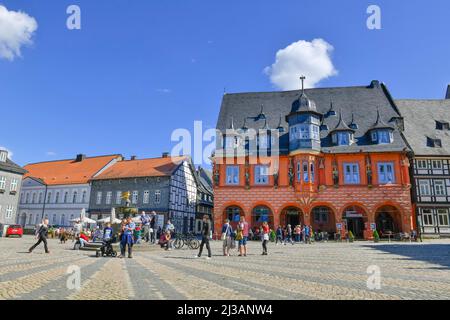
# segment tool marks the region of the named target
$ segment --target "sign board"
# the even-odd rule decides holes
[[[371,230],[374,231],[376,230],[376,223],[371,223],[370,226]]]
[[[336,226],[337,230],[341,231],[343,226],[342,223],[337,223]]]
[[[349,211],[345,212],[345,217],[348,218],[363,218],[363,214],[359,213],[355,211]]]
[[[164,222],[165,216],[160,214],[158,215],[156,215],[155,220],[155,228],[157,231],[160,226],[162,230],[164,227]]]

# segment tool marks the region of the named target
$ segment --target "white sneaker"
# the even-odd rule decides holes
[[[211,257],[206,257],[206,260],[211,260]]]
[[[197,259],[200,257],[197,255],[195,255],[194,258]]]

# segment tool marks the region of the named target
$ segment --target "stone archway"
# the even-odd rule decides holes
[[[375,214],[375,219],[377,227],[378,232],[382,235],[388,233],[398,233],[402,232],[402,224],[401,213],[396,207],[389,205],[380,207]]]
[[[304,215],[303,211],[299,208],[291,206],[284,208],[281,212],[281,214],[280,225],[284,227],[285,226],[289,224],[293,227],[297,225],[303,225],[304,223]]]
[[[330,207],[326,206],[315,206],[311,211],[311,225],[314,232],[327,232],[333,235],[336,231],[336,223],[335,216],[333,211]]]
[[[235,229],[239,221],[241,216],[245,216],[244,210],[239,206],[235,206],[233,205],[225,208],[223,215],[223,223],[227,218],[230,222],[231,226]]]
[[[262,205],[253,208],[252,211],[251,227],[254,228],[260,228],[263,223],[264,222],[268,222],[269,226],[273,228],[273,213],[272,211],[269,207]]]
[[[356,205],[349,205],[343,210],[342,219],[345,225],[346,231],[350,232],[350,230],[356,239],[364,239],[365,237],[366,226],[368,225],[368,216],[366,210],[360,206]]]

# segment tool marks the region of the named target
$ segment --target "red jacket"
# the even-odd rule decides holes
[[[86,240],[84,241],[89,241],[89,239],[85,234],[81,233],[80,236],[80,238]]]

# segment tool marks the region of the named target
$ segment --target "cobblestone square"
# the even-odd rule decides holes
[[[450,299],[450,241],[428,241],[422,244],[408,243],[382,243],[376,244],[369,242],[343,243],[318,243],[311,245],[269,245],[269,256],[261,256],[260,242],[250,242],[248,257],[237,257],[236,251],[232,257],[221,257],[221,242],[213,242],[213,259],[194,259],[196,251],[186,250],[163,251],[157,245],[146,251],[135,252],[134,259],[96,258],[94,252],[72,250],[73,243],[61,244],[56,240],[49,240],[50,255],[45,255],[42,247],[38,247],[31,255],[26,252],[34,241],[34,237],[26,236],[21,239],[0,238],[0,299],[70,300],[129,299],[148,300],[171,299],[209,299],[232,300],[280,299],[284,300],[339,299]],[[368,290],[367,281],[370,276],[367,272],[368,266],[378,266],[381,273],[381,290]],[[67,284],[73,275],[67,272],[72,265],[80,268],[81,281],[79,290],[68,288]]]

